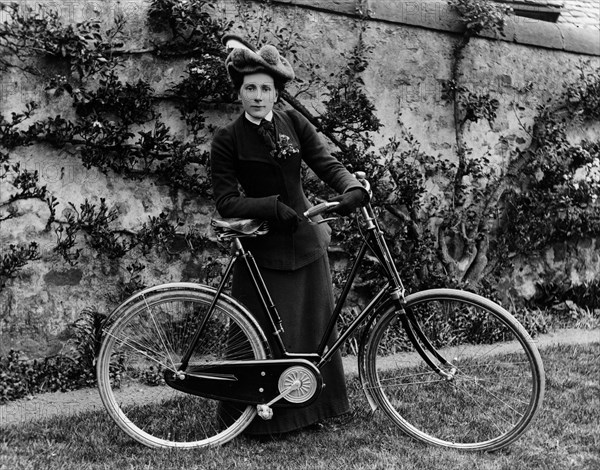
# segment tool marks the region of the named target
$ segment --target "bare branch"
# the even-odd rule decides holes
[[[438,250],[438,254],[441,261],[448,270],[451,276],[457,273],[458,267],[457,261],[450,255],[447,243],[445,237],[445,231],[441,224],[437,228]]]
[[[465,274],[464,279],[470,281],[478,282],[482,277],[488,265],[488,258],[487,256],[489,248],[489,240],[487,236],[482,236],[477,244],[476,254]]]

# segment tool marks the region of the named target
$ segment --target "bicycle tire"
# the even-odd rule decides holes
[[[384,305],[382,315],[366,335],[361,350],[362,358],[361,379],[371,405],[378,405],[388,417],[408,435],[427,444],[464,450],[491,451],[500,449],[512,443],[524,433],[541,407],[545,388],[545,375],[540,355],[531,338],[520,323],[508,312],[499,305],[473,293],[451,289],[432,289],[407,296],[405,310],[414,313],[418,325],[439,352],[455,366],[454,377],[447,379],[435,372],[416,351],[401,323],[400,316],[391,302]]]
[[[157,448],[195,448],[220,445],[234,438],[245,429],[256,415],[255,406],[224,407],[218,401],[178,391],[164,383],[163,372],[165,368],[175,372],[181,357],[217,292],[211,287],[189,283],[175,283],[155,287],[136,295],[118,308],[104,334],[97,365],[98,386],[102,400],[109,414],[120,428],[133,438],[145,445]],[[266,342],[262,331],[254,319],[242,305],[230,297],[221,295],[190,360],[190,365],[222,360],[250,360],[267,358]]]

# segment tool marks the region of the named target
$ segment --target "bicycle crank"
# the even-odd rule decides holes
[[[280,394],[267,403],[257,405],[258,416],[267,421],[273,417],[273,412],[270,406],[284,398],[290,403],[299,404],[307,402],[314,396],[318,388],[318,377],[308,368],[301,366],[293,366],[284,371],[279,378],[278,385]]]

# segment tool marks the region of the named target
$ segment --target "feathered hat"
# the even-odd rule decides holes
[[[295,77],[293,69],[289,62],[279,54],[279,52],[273,45],[265,45],[258,51],[246,41],[235,35],[225,35],[222,39],[223,44],[232,50],[231,51],[225,61],[226,68],[232,81],[236,87],[242,83],[244,75],[254,73],[263,72],[272,76],[275,82],[279,82],[282,85],[291,80]]]

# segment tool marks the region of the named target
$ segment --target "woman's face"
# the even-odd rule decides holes
[[[262,119],[271,111],[278,97],[278,93],[275,87],[273,78],[269,75],[264,73],[254,73],[245,75],[239,91],[239,97],[242,102],[244,110],[251,116],[257,119]]]

